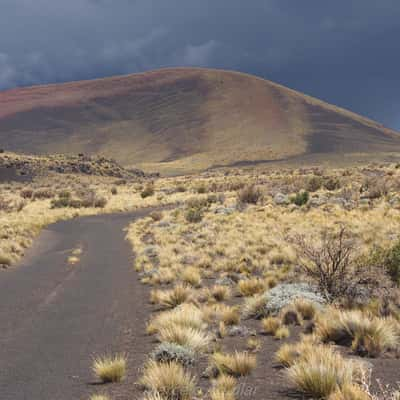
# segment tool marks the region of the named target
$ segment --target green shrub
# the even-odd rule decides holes
[[[387,252],[385,259],[385,265],[387,272],[391,278],[395,283],[400,284],[400,241],[397,242],[397,243],[390,248]]]
[[[290,198],[291,203],[292,203],[298,206],[302,206],[308,203],[309,199],[309,192],[305,191],[302,191],[298,193]]]

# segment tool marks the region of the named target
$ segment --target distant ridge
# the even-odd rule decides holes
[[[193,68],[174,68],[102,79],[22,88],[0,92],[0,147],[12,151],[40,154],[53,153],[79,153],[98,154],[113,158],[125,165],[135,165],[146,169],[184,172],[204,170],[213,166],[244,165],[255,162],[289,159],[304,156],[320,155],[376,154],[400,151],[400,134],[371,120],[263,79],[238,72]]]

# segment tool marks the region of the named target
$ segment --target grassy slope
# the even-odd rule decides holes
[[[0,140],[9,150],[41,153],[88,152],[113,157],[127,165],[135,164],[145,168],[172,172],[185,172],[241,162],[284,159],[311,153],[377,153],[400,150],[400,139],[397,134],[372,121],[268,81],[240,73],[206,69],[178,68],[105,79],[19,89],[0,92]]]

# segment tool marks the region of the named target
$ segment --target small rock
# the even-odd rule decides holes
[[[231,336],[239,336],[243,337],[252,336],[256,336],[256,332],[255,331],[244,326],[233,326],[228,329],[228,335]]]
[[[327,203],[327,199],[326,198],[321,196],[322,197],[317,196],[319,197],[312,197],[309,201],[308,205],[311,207],[318,207]]]
[[[217,207],[214,212],[216,213],[214,214],[230,215],[234,213],[235,211],[235,209],[231,207]]]
[[[278,205],[288,205],[290,202],[289,196],[285,195],[281,193],[277,193],[274,197],[274,203]]]

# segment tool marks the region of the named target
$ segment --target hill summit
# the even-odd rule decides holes
[[[146,169],[179,172],[198,171],[217,166],[225,166],[293,159],[301,156],[395,152],[400,150],[400,135],[371,120],[263,79],[237,72],[192,68],[175,68],[95,80],[22,88],[0,92],[0,146],[12,151],[39,154],[58,153],[75,154],[82,153],[114,158],[125,166],[136,166]]]

